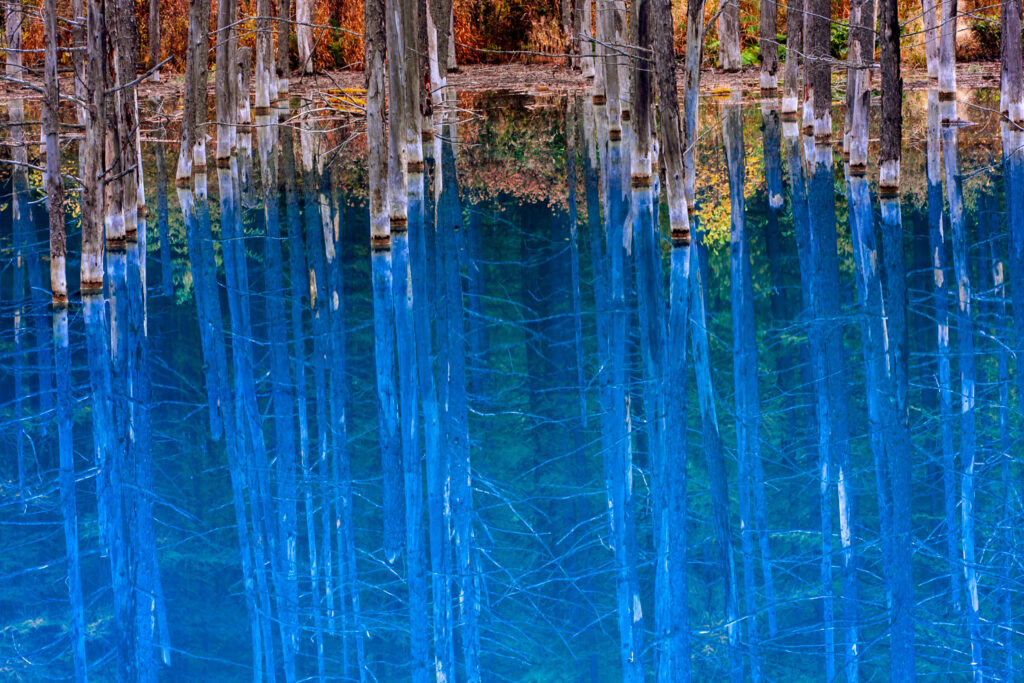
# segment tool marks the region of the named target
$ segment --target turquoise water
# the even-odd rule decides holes
[[[455,680],[671,680],[724,679],[821,680],[828,675],[886,680],[893,660],[911,656],[918,674],[969,681],[973,671],[998,680],[1021,664],[1012,630],[1024,606],[1018,586],[1020,348],[1024,341],[1024,167],[1017,139],[987,111],[994,95],[976,91],[957,106],[962,125],[941,127],[923,92],[908,95],[901,197],[879,199],[876,176],[848,177],[838,144],[830,155],[760,104],[702,101],[692,246],[671,244],[661,188],[630,188],[628,128],[615,145],[588,99],[464,96],[427,148],[428,173],[411,179],[409,232],[394,234],[390,251],[370,252],[362,140],[341,145],[352,129],[303,114],[260,130],[227,169],[208,168],[208,194],[159,179],[177,153],[160,141],[143,144],[148,217],[138,243],[108,254],[106,292],[84,300],[77,291],[78,212],[68,212],[70,309],[56,316],[49,307],[46,219],[37,172],[6,172],[0,215],[2,326],[0,333],[0,679],[74,679],[76,652],[93,680],[425,680],[439,670]],[[147,137],[166,139],[155,115]]]

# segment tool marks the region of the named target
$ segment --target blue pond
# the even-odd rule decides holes
[[[78,296],[78,193],[68,196],[70,308],[51,309],[45,208],[37,170],[4,166],[0,219],[0,680],[75,680],[76,661],[93,680],[474,681],[888,680],[897,661],[934,680],[1008,680],[1024,663],[1018,534],[1021,518],[1024,315],[1024,137],[990,114],[999,93],[964,92],[947,126],[934,93],[907,94],[900,196],[878,197],[876,167],[857,177],[844,167],[840,144],[817,145],[765,103],[707,99],[701,102],[691,243],[670,240],[662,186],[631,188],[629,125],[620,144],[610,142],[602,110],[584,96],[465,95],[439,119],[424,175],[410,174],[409,222],[384,251],[370,249],[364,144],[351,127],[301,105],[258,128],[226,169],[208,165],[206,180],[176,188],[164,110],[148,112],[143,155],[148,218],[124,251],[108,250],[103,295]]]

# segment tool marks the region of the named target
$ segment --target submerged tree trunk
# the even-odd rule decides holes
[[[52,299],[54,306],[63,306],[67,304],[66,251],[63,178],[61,172],[61,154],[59,136],[59,88],[57,72],[57,13],[56,0],[45,0],[44,7],[45,61],[45,92],[42,110],[46,160],[45,185],[49,226],[50,276]]]
[[[778,42],[777,38],[778,8],[777,0],[761,0],[759,29],[760,37],[759,41],[761,62],[760,79],[761,90],[768,92],[774,92],[778,87]]]
[[[803,12],[804,0],[792,0],[787,8],[787,22],[786,57],[781,105],[781,114],[787,118],[795,117],[799,110],[800,95],[799,86],[801,53],[803,49],[803,33],[802,28],[804,21]]]
[[[956,91],[956,38],[958,18],[958,0],[937,0],[939,4],[939,46],[938,81],[939,97],[940,101],[947,101],[955,99]],[[944,117],[948,110],[943,110]],[[943,118],[944,123],[949,119]],[[955,109],[952,113],[955,116]]]
[[[658,113],[660,157],[665,169],[665,190],[668,206],[671,237],[674,242],[688,244],[690,240],[690,229],[685,190],[684,147],[679,110],[679,104],[676,83],[676,64],[673,45],[673,23],[671,11],[671,0],[648,0],[650,4],[652,40]]]
[[[649,58],[651,48],[653,44],[651,37],[651,0],[634,0],[632,19],[632,23],[636,28],[636,41],[639,51],[630,61],[632,67],[631,78],[633,91],[631,96],[634,125],[633,145],[631,159],[631,181],[634,187],[650,186],[652,169],[651,152],[651,69],[656,67]]]
[[[87,89],[88,103],[85,136],[83,169],[81,286],[82,294],[100,292],[103,282],[103,260],[104,236],[103,229],[105,161],[103,134],[106,116],[106,27],[103,8],[103,0],[89,0],[87,44]]]
[[[868,159],[868,135],[871,99],[871,71],[869,67],[874,60],[876,8],[876,0],[853,0],[850,10],[850,46],[848,58],[850,64],[847,70],[847,89],[845,123],[845,134],[843,140],[844,151],[848,157],[851,174],[860,174],[866,171]]]
[[[813,133],[816,142],[827,142],[831,137],[831,105],[832,97],[830,41],[831,9],[829,0],[804,0],[807,4],[807,43],[804,47],[809,60],[808,74],[813,96],[811,101],[813,105]],[[805,126],[808,119],[805,111]]]
[[[365,47],[364,53],[366,100],[367,157],[371,244],[383,248],[389,240],[388,194],[386,186],[388,169],[386,155],[387,151],[384,129],[384,103],[385,93],[384,82],[385,60],[385,0],[366,0],[364,5]],[[392,109],[392,122],[396,112]]]
[[[902,114],[903,82],[901,76],[898,6],[897,0],[881,0],[879,23],[881,32],[881,135],[879,192],[883,195],[891,195],[898,192],[900,180],[900,167],[902,132]]]

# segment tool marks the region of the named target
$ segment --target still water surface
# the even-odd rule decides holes
[[[124,253],[109,252],[103,297],[77,298],[77,210],[69,218],[71,309],[55,315],[49,306],[46,219],[37,172],[5,172],[1,222],[0,434],[0,679],[72,679],[84,661],[92,680],[415,679],[443,671],[452,680],[613,681],[682,670],[682,651],[696,680],[764,677],[775,680],[888,679],[893,643],[910,628],[917,671],[951,680],[1004,676],[1022,664],[1012,636],[1024,604],[1019,588],[1020,375],[1016,359],[1024,340],[1024,141],[987,112],[998,94],[974,91],[958,104],[963,126],[940,127],[936,102],[924,93],[908,94],[901,196],[879,199],[874,175],[849,177],[841,158],[791,130],[770,107],[707,100],[702,104],[693,246],[672,245],[658,210],[662,188],[630,189],[628,129],[614,146],[589,100],[465,96],[428,149],[428,174],[411,177],[409,232],[393,234],[391,251],[370,251],[362,143],[335,148],[348,133],[294,111],[287,124],[263,126],[227,169],[209,167],[207,187],[174,188],[159,170],[173,166],[174,148],[152,141],[144,151],[149,221]],[[890,607],[910,590],[907,612]]]

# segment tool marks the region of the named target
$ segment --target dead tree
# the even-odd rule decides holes
[[[645,187],[651,184],[652,163],[651,158],[651,61],[649,57],[651,44],[650,9],[651,0],[634,0],[632,7],[633,13],[631,24],[635,30],[635,36],[638,53],[631,59],[632,71],[631,76],[632,86],[631,107],[635,116],[634,123],[633,148],[631,158],[631,182],[634,187]]]
[[[1018,124],[1024,122],[1024,74],[1022,74],[1022,16],[1021,0],[1004,0],[1000,3],[1001,11],[1001,70],[1000,111],[1003,116],[1007,116],[1011,121]]]
[[[278,25],[277,32],[278,44],[276,64],[276,68],[278,83],[278,97],[286,97],[289,92],[289,76],[290,70],[289,57],[291,0],[278,0],[277,5]]]
[[[831,71],[830,38],[831,10],[829,0],[807,0],[808,33],[806,51],[810,60],[810,82],[813,93],[813,131],[816,142],[827,142],[831,136]]]
[[[740,50],[740,17],[738,0],[720,0],[722,5],[719,12],[717,25],[719,37],[718,59],[719,67],[728,72],[738,71],[742,65]]]
[[[226,163],[230,156],[235,140],[234,121],[238,107],[232,107],[233,99],[232,94],[237,85],[235,74],[236,60],[231,52],[234,17],[232,13],[233,4],[232,0],[219,0],[217,14],[218,33],[215,52],[215,100],[217,123],[217,135],[216,158],[218,166]]]
[[[660,154],[665,170],[665,188],[668,202],[670,226],[672,240],[681,244],[690,244],[690,229],[685,188],[682,133],[676,84],[676,63],[674,54],[673,25],[671,10],[671,0],[651,0],[651,25],[658,112]]]
[[[314,47],[312,26],[313,14],[313,0],[296,0],[296,30],[299,64],[299,69],[302,74],[313,73],[312,55]]]
[[[371,244],[376,248],[386,248],[390,242],[388,199],[385,189],[387,170],[387,162],[384,135],[384,101],[385,39],[385,0],[367,0],[364,4],[364,17],[365,35],[364,52],[366,100],[366,116],[369,182],[369,197]]]
[[[958,13],[957,0],[940,0],[938,21],[939,27],[939,52],[938,75],[939,97],[940,101],[949,101],[955,99],[956,87],[956,74],[955,70],[956,54],[956,32]],[[944,114],[951,108],[941,108]],[[947,121],[944,117],[943,122]]]
[[[773,92],[778,89],[778,50],[777,35],[778,7],[777,0],[761,0],[759,20],[761,68],[760,73],[760,84],[762,91]]]
[[[150,0],[149,5],[148,41],[149,55],[149,68],[154,69],[161,62],[160,13],[160,4],[159,0]],[[160,78],[159,69],[153,71],[151,77],[154,82],[159,82]]]
[[[61,155],[59,140],[59,88],[57,72],[57,0],[44,0],[45,74],[45,92],[42,112],[46,159],[45,183],[49,224],[50,260],[50,275],[53,306],[58,307],[67,305],[67,287],[65,263],[66,247],[63,202],[64,197],[62,177],[60,169]]]
[[[803,8],[804,0],[792,0],[787,8],[787,24],[786,59],[784,70],[783,90],[781,104],[781,115],[788,119],[795,118],[798,112],[800,99],[799,88],[799,72],[800,56],[803,49]]]
[[[407,112],[407,99],[404,92],[406,80],[405,63],[406,51],[402,26],[403,15],[400,4],[404,0],[385,0],[385,29],[387,50],[388,102],[388,150],[387,173],[387,201],[390,223],[396,226],[407,225],[408,215],[407,208],[408,204],[407,195],[408,159],[406,120]]]
[[[87,103],[83,164],[81,288],[83,295],[99,292],[103,285],[103,232],[105,157],[103,131],[106,117],[105,104],[106,74],[107,70],[106,29],[104,14],[104,0],[88,0],[86,85]]]
[[[901,74],[898,7],[897,0],[881,0],[879,23],[881,35],[881,137],[879,190],[882,195],[895,195],[899,188],[902,126],[902,105],[903,85]]]
[[[844,152],[849,155],[849,165],[851,173],[863,173],[867,164],[867,149],[869,117],[871,94],[871,73],[869,66],[874,57],[875,45],[875,0],[852,0],[850,10],[850,34],[847,75],[847,93],[844,136],[843,143]]]

